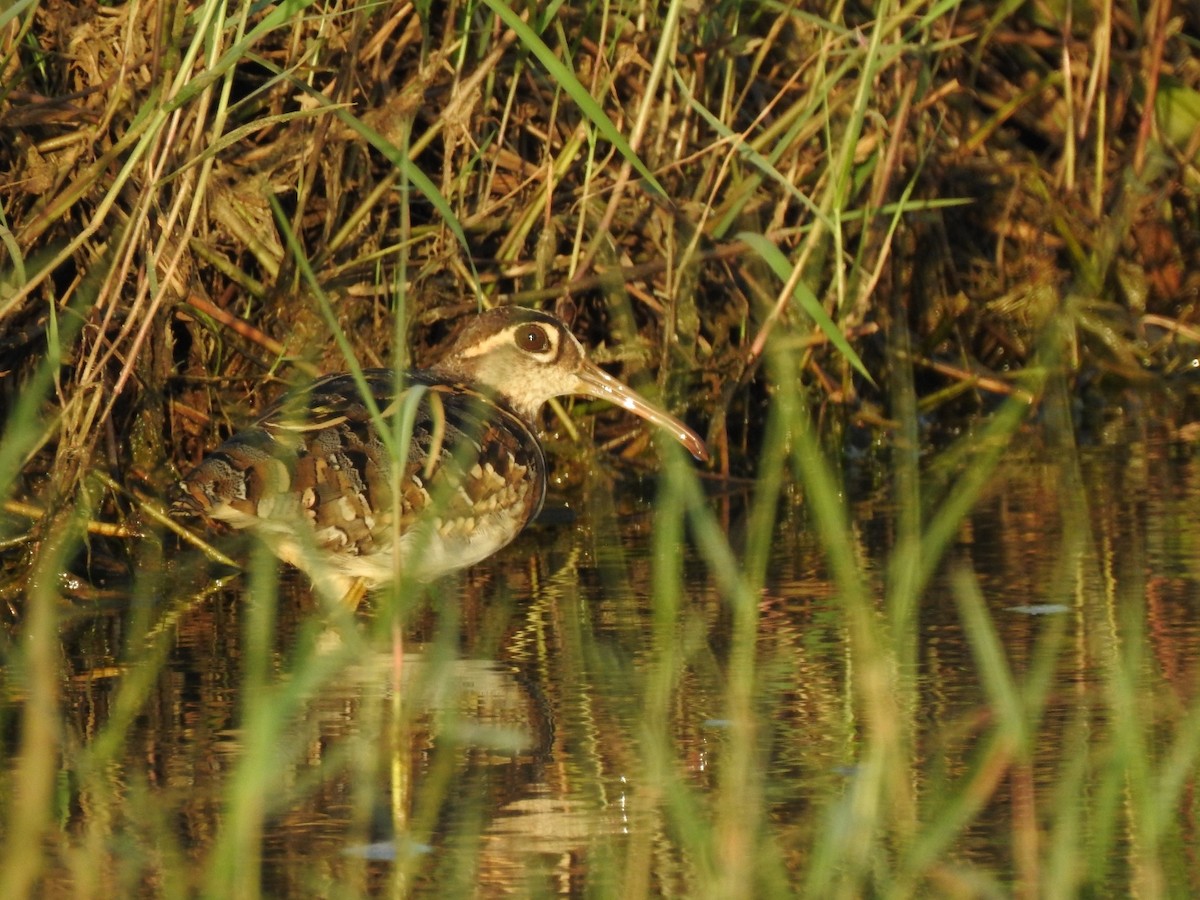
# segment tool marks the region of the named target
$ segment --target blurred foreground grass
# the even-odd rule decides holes
[[[526,780],[587,801],[581,840],[545,850],[570,860],[516,879],[517,892],[649,896],[971,896],[1195,893],[1194,781],[1200,710],[1189,692],[1163,698],[1146,662],[1156,559],[1141,560],[1130,496],[1101,496],[1083,475],[1076,434],[1105,427],[1120,406],[1167,404],[1158,424],[1172,441],[1189,436],[1197,293],[1196,26],[1192,11],[1099,2],[994,12],[984,3],[881,4],[872,18],[838,5],[816,11],[757,4],[511,8],[496,2],[439,9],[371,4],[12,6],[0,14],[3,37],[0,340],[4,353],[0,486],[12,505],[2,525],[9,623],[4,636],[1,896],[466,894],[524,857],[494,835],[504,789],[468,763],[511,757]],[[483,570],[429,598],[378,598],[374,615],[353,624],[298,602],[265,558],[252,556],[244,596],[213,585],[138,509],[245,413],[240,398],[345,362],[337,329],[364,363],[426,361],[449,316],[485,302],[547,303],[569,297],[602,361],[655,371],[667,401],[710,429],[719,478],[665,448],[651,518],[631,535],[617,528],[621,497],[577,459],[560,463],[561,480],[586,496],[597,565]],[[1057,483],[1027,515],[1050,520],[1046,574],[1029,603],[1070,610],[1006,646],[964,547],[1005,462],[1032,440],[1057,458]],[[819,617],[837,637],[803,679],[778,687],[795,658],[770,651],[780,551],[795,541],[829,598]],[[925,629],[951,607],[982,695],[972,718],[927,719],[931,657]],[[417,700],[447,686],[462,659],[510,661],[527,708],[472,737],[466,687],[451,701]],[[893,508],[886,541],[864,542],[838,455],[865,454]],[[423,647],[417,676],[390,662],[349,693],[340,684],[387,649],[398,630]],[[1075,654],[1088,658],[1080,702],[1063,723],[1062,671]],[[342,853],[380,833],[404,836],[385,865]],[[610,419],[596,434],[635,460],[646,444],[616,433]],[[617,642],[583,597],[635,625]],[[840,750],[809,757],[794,745],[826,739]],[[653,547],[648,569],[621,547]],[[1191,523],[1180,511],[1175,531],[1190,549]],[[805,759],[781,781],[778,757]],[[993,852],[972,852],[980,829]]]

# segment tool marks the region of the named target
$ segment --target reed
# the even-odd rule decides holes
[[[1196,266],[1197,22],[1190,12],[1096,0],[1063,8],[954,2],[804,9],[772,3],[629,5],[379,4],[342,0],[237,7],[206,0],[191,9],[153,2],[80,11],[25,1],[0,11],[0,415],[0,555],[6,611],[0,675],[0,896],[455,896],[471,894],[751,897],[1185,895],[1196,892],[1193,785],[1200,748],[1200,705],[1185,684],[1187,639],[1164,635],[1163,584],[1189,583],[1190,519],[1149,522],[1130,497],[1170,498],[1149,472],[1178,463],[1139,442],[1128,459],[1129,492],[1098,478],[1078,437],[1137,390],[1167,398],[1172,439],[1189,436]],[[218,539],[207,559],[246,562],[243,576],[207,561],[159,524],[169,484],[255,406],[316,371],[427,362],[453,315],[493,302],[560,305],[595,352],[694,422],[706,422],[717,463],[703,472],[670,445],[651,455],[595,407],[556,408],[546,427],[565,495],[584,498],[578,527],[542,525],[495,560],[433,589],[403,583],[355,618],[323,608],[256,546]],[[1021,627],[996,603],[976,535],[997,505],[1011,527],[997,542],[1015,555],[1026,531],[1045,534]],[[400,456],[408,435],[387,430]]]

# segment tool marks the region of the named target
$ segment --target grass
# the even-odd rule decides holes
[[[30,1],[0,11],[0,348],[0,484],[6,603],[0,729],[10,761],[0,783],[0,896],[466,894],[525,860],[518,892],[714,896],[1189,894],[1199,707],[1149,656],[1191,649],[1163,633],[1156,566],[1173,559],[1185,588],[1192,528],[1177,509],[1167,536],[1088,469],[1079,438],[1138,390],[1168,398],[1170,436],[1188,435],[1196,289],[1197,22],[1103,0],[1070,7],[886,2],[873,12],[752,4],[522,8],[501,2],[412,8],[348,2],[104,8],[85,18]],[[258,552],[236,548],[250,573],[237,589],[209,583],[200,563],[153,523],[158,500],[178,474],[284,385],[320,371],[429,360],[453,315],[497,301],[573,307],[580,336],[630,381],[655,373],[664,403],[707,428],[717,461],[707,474],[665,445],[656,464],[606,416],[558,409],[548,431],[587,423],[626,483],[660,468],[647,510],[587,472],[597,460],[562,455],[557,474],[588,500],[584,538],[553,528],[432,596],[378,597],[373,614],[349,623],[316,608]],[[1069,609],[1021,631],[997,610],[973,541],[990,504],[1034,476],[1013,463],[1036,440],[1057,460],[1053,485],[1033,492],[1044,572],[1029,601]],[[882,541],[865,538],[860,495],[844,464],[867,434],[873,477],[894,506]],[[930,625],[954,632],[973,691],[966,709],[926,715],[951,685]],[[342,855],[383,823],[409,840],[389,865]],[[791,543],[817,597],[792,609],[778,567]],[[511,794],[519,782],[567,804],[539,820]],[[588,838],[529,853],[535,839],[575,826]],[[387,656],[395,633],[420,649],[402,663]],[[1130,459],[1175,471],[1143,446]],[[1129,492],[1160,496],[1151,474]]]

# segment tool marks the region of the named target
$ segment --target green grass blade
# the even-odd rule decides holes
[[[797,279],[793,288],[793,296],[802,308],[813,320],[830,341],[862,376],[874,384],[873,379],[861,359],[851,346],[839,328],[801,278]],[[740,232],[737,237],[749,245],[786,285],[793,278],[793,265],[772,241],[763,235],[750,232]]]
[[[620,131],[567,65],[562,62],[531,27],[515,12],[499,0],[483,0],[503,22],[515,31],[523,45],[542,63],[548,73],[566,92],[575,102],[604,138],[610,142],[647,182],[658,196],[667,198],[667,192],[641,160]]]
[[[764,175],[788,193],[827,227],[832,227],[832,222],[814,202],[789,179],[780,172],[772,162],[719,119],[693,95],[679,73],[674,72],[676,87],[692,109],[698,113],[718,135],[732,143],[737,152]]]

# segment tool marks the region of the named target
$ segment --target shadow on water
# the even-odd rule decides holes
[[[436,588],[407,625],[400,656],[386,608],[337,622],[315,607],[302,578],[281,579],[267,658],[255,664],[247,582],[238,578],[206,595],[203,571],[184,565],[176,582],[160,582],[157,598],[70,617],[63,626],[59,719],[62,750],[44,893],[150,894],[199,887],[234,808],[257,810],[239,853],[262,856],[246,870],[269,896],[353,896],[411,889],[419,893],[583,894],[592,890],[694,895],[707,868],[693,824],[718,814],[723,757],[729,752],[731,612],[695,550],[684,550],[679,607],[656,609],[652,503],[595,481],[577,520],[537,525],[496,558]],[[1108,830],[1090,883],[1102,891],[1138,882],[1127,852],[1141,825],[1119,812],[1101,773],[1121,752],[1118,713],[1132,703],[1140,712],[1147,756],[1162,759],[1197,699],[1200,474],[1192,448],[1154,436],[1086,449],[1068,460],[1027,441],[1003,462],[920,604],[912,698],[913,754],[910,773],[925,818],[961,817],[922,877],[947,889],[970,884],[986,895],[1063,864],[1041,837],[1063,828]],[[799,490],[789,490],[781,506],[758,615],[753,711],[766,864],[795,885],[862,770],[862,742],[845,617]],[[1018,692],[1039,670],[1039,640],[1052,631],[1056,651],[1043,710],[1029,717],[1030,753],[980,780],[999,709],[957,600],[964,572],[974,579]],[[894,497],[868,476],[847,488],[854,535],[868,589],[881,598],[896,532]],[[1165,884],[1195,891],[1195,819],[1189,806],[1161,841]],[[248,683],[269,700],[270,744],[257,773],[245,770]],[[19,750],[25,690],[16,670],[5,666],[2,722],[6,760]],[[712,499],[724,528],[738,534],[748,498],[735,493]],[[984,791],[968,809],[939,800],[965,785]],[[1090,824],[1061,813],[1085,795],[1098,811]],[[654,701],[662,677],[670,684],[664,709]],[[10,626],[6,656],[20,630]]]

